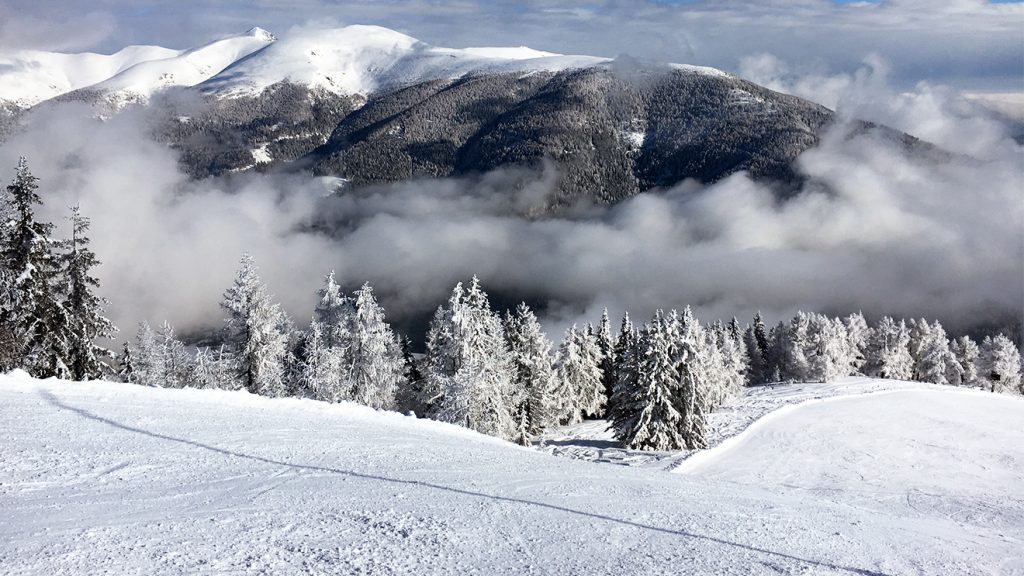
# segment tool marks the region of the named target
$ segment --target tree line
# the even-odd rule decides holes
[[[225,314],[219,346],[192,349],[179,340],[168,322],[155,329],[142,322],[133,342],[114,355],[99,344],[113,336],[115,329],[102,313],[106,302],[93,293],[99,285],[90,270],[99,263],[88,247],[88,220],[71,208],[72,238],[52,240],[52,225],[35,221],[32,208],[40,203],[36,181],[22,160],[4,199],[0,317],[2,369],[23,368],[34,376],[84,380],[107,377],[149,386],[242,389],[261,395],[306,397],[329,402],[357,402],[377,409],[410,412],[524,444],[552,427],[574,424],[588,418],[607,418],[621,446],[642,451],[705,448],[707,415],[749,386],[786,381],[825,382],[853,374],[985,388],[994,392],[1023,393],[1020,352],[1006,336],[987,337],[979,344],[966,336],[950,340],[939,321],[883,319],[872,328],[860,312],[840,319],[803,311],[769,329],[759,313],[745,326],[738,321],[701,323],[689,309],[656,312],[649,321],[636,326],[627,312],[614,332],[606,309],[598,323],[570,327],[557,347],[547,338],[534,312],[525,304],[503,313],[493,310],[478,278],[456,285],[430,321],[424,356],[413,355],[408,340],[391,329],[369,283],[348,295],[331,274],[326,277],[307,330],[299,330],[269,294],[250,255],[243,256],[238,273],[220,302]]]

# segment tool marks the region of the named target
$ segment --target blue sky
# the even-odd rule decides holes
[[[457,47],[473,45],[523,45],[559,52],[613,56],[625,54],[640,58],[708,65],[736,72],[748,58],[769,54],[785,62],[795,74],[850,74],[862,67],[866,58],[880,58],[887,63],[892,83],[910,88],[921,81],[975,90],[1024,91],[1024,4],[1019,0],[993,2],[982,0],[794,0],[785,2],[756,0],[452,0],[240,0],[159,2],[151,0],[93,0],[87,3],[64,0],[4,0],[0,5],[0,50],[27,47],[72,51],[91,50],[109,52],[128,44],[145,43],[184,48],[258,25],[281,35],[296,26],[332,26],[360,23],[388,26],[433,44]]]

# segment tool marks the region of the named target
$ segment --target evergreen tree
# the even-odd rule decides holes
[[[628,312],[624,312],[618,336],[613,351],[614,357],[613,370],[615,381],[612,395],[608,398],[608,418],[618,430],[624,420],[632,416],[626,403],[632,402],[630,398],[638,384],[639,334],[632,324]]]
[[[848,356],[850,360],[850,367],[849,374],[861,374],[866,360],[866,354],[869,336],[871,331],[861,311],[846,317],[843,322],[846,330],[846,340],[848,347]]]
[[[160,386],[166,373],[163,363],[164,359],[162,351],[158,346],[155,333],[147,322],[143,321],[139,325],[136,337],[136,352],[133,357],[134,365],[134,382],[146,386]]]
[[[434,417],[439,420],[461,425],[479,432],[511,440],[515,439],[516,427],[511,416],[511,408],[516,403],[512,386],[513,372],[501,319],[492,312],[486,295],[475,276],[469,289],[465,291],[460,283],[454,288],[448,303],[437,310],[428,332],[426,386]]]
[[[551,426],[557,424],[557,408],[551,395],[554,378],[554,370],[550,351],[551,345],[535,316],[525,303],[521,303],[513,313],[507,315],[505,328],[514,374],[513,387],[519,391],[517,402],[513,410],[513,418],[516,423],[517,435],[515,441],[527,446],[530,440]]]
[[[385,321],[384,311],[374,297],[371,286],[367,282],[354,295],[354,311],[348,337],[345,343],[345,364],[350,368],[351,396],[354,401],[377,409],[394,410],[397,391],[402,385],[404,366],[397,337]]]
[[[250,393],[270,396],[282,396],[286,391],[284,377],[289,338],[289,321],[278,305],[272,302],[257,274],[256,266],[251,256],[245,254],[241,261],[241,266],[233,285],[226,291],[221,305],[228,313],[225,323],[224,340],[234,365],[236,377]]]
[[[917,320],[911,319],[907,324],[909,338],[908,349],[912,362],[911,379],[917,381],[923,381],[922,368],[922,362],[927,344],[930,342],[932,326],[923,318]]]
[[[600,355],[601,360],[599,366],[602,373],[602,382],[604,389],[604,395],[607,401],[613,395],[615,383],[614,363],[615,359],[614,352],[614,344],[611,332],[610,320],[607,308],[602,311],[602,317],[595,334],[596,342]],[[607,416],[607,404],[602,416]]]
[[[616,438],[623,447],[638,450],[677,450],[687,447],[685,417],[680,411],[678,364],[681,360],[685,364],[688,359],[680,356],[679,342],[661,311],[657,311],[650,324],[642,329],[637,340],[636,378],[619,382],[615,392],[617,409],[613,413],[612,423]]]
[[[899,325],[889,316],[883,318],[872,332],[869,338],[864,369],[866,375],[874,377],[904,380],[910,379],[913,374],[913,360],[910,354],[908,346],[910,339],[906,324],[901,320]]]
[[[89,240],[86,234],[90,226],[89,219],[81,215],[78,205],[71,208],[72,237],[67,244],[69,250],[64,256],[64,273],[67,292],[65,307],[70,317],[68,352],[72,379],[80,381],[99,378],[109,369],[101,360],[113,357],[110,351],[96,342],[102,339],[111,339],[116,330],[112,322],[104,316],[104,307],[106,300],[95,295],[92,290],[99,287],[99,281],[91,274],[91,270],[100,263],[89,248]]]
[[[585,331],[581,331],[574,325],[568,330],[560,346],[555,365],[555,374],[556,384],[553,392],[559,405],[559,415],[562,422],[568,424],[578,423],[584,418],[598,417],[603,413],[607,400],[604,393],[603,375],[600,366],[601,360],[599,348],[594,338]]]
[[[998,335],[994,337],[987,336],[983,341],[980,348],[979,377],[986,388],[993,392],[1011,392],[1024,394],[1024,385],[1022,385],[1021,369],[1021,357],[1019,351],[1010,339],[1003,335]]]
[[[768,382],[766,359],[767,351],[763,355],[758,345],[753,325],[749,326],[744,333],[743,341],[749,363],[746,375],[746,384],[750,386]]]
[[[136,383],[136,378],[132,350],[128,342],[124,342],[122,352],[118,359],[118,365],[117,376],[119,381],[127,383]]]
[[[314,399],[330,402],[338,402],[350,399],[351,388],[344,369],[341,348],[329,346],[324,332],[329,332],[324,323],[314,319],[311,323],[305,338],[304,351],[301,372],[301,385]]]
[[[960,367],[961,378],[959,384],[969,386],[977,385],[979,381],[978,368],[977,364],[979,360],[980,350],[977,344],[969,336],[962,336],[954,341],[951,348],[955,356]]]
[[[841,321],[832,319],[822,314],[806,314],[807,321],[806,338],[804,342],[803,357],[807,360],[805,379],[813,381],[830,382],[838,377],[848,375],[851,369],[852,365],[846,327]]]
[[[950,348],[946,333],[939,322],[935,321],[924,335],[921,345],[921,355],[918,364],[918,377],[919,381],[941,384],[958,385],[962,378],[962,368]]]
[[[7,350],[0,353],[0,357],[20,360],[20,364],[36,377],[44,378],[49,377],[67,378],[71,376],[68,359],[70,354],[70,317],[63,305],[57,288],[59,263],[54,251],[55,243],[50,236],[53,230],[53,224],[36,221],[34,209],[43,202],[37,192],[38,180],[29,170],[25,158],[20,158],[13,181],[6,189],[7,197],[6,201],[12,213],[4,238],[2,260],[8,272],[4,307],[0,312],[0,325]]]
[[[401,335],[400,340],[403,362],[403,379],[404,385],[400,388],[396,397],[397,406],[399,411],[405,413],[411,412],[418,415],[428,414],[430,407],[426,402],[425,378],[412,351],[412,343],[408,336]]]
[[[680,316],[673,313],[669,324],[670,333],[674,333],[679,346],[675,349],[678,397],[677,409],[683,416],[683,435],[688,449],[697,449],[706,447],[706,416],[714,407],[715,399],[721,396],[716,387],[721,385],[720,363],[708,346],[709,340],[705,330],[693,315],[691,309],[688,305]]]

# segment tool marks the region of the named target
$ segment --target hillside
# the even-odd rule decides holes
[[[680,574],[955,574],[1024,572],[1024,430],[1024,400],[945,387],[857,396],[801,405],[761,420],[739,439],[683,466],[682,474],[581,462],[520,448],[452,426],[343,404],[257,397],[237,392],[153,389],[121,384],[38,381],[17,373],[0,379],[0,512],[0,559],[6,573],[287,573]]]
[[[558,168],[557,193],[550,203],[559,207],[583,199],[607,205],[652,188],[671,186],[690,178],[709,183],[743,170],[756,179],[789,185],[798,180],[792,164],[802,152],[814,146],[835,117],[830,110],[799,98],[783,95],[715,69],[699,66],[556,54],[523,47],[449,48],[433,46],[387,28],[354,25],[336,29],[291,31],[280,39],[259,28],[188,50],[129,48],[110,56],[43,53],[0,55],[0,112],[0,138],[29,106],[44,108],[67,101],[84,101],[96,107],[98,116],[117,114],[129,104],[146,105],[154,138],[178,149],[183,169],[195,179],[249,170],[283,170],[335,176],[359,186],[426,178],[470,176],[509,166],[538,168],[548,161]]]

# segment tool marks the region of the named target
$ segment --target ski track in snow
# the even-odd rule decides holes
[[[748,432],[682,467],[680,474],[556,458],[452,426],[345,404],[332,405],[299,399],[266,399],[239,392],[154,389],[122,384],[38,381],[18,373],[0,378],[0,565],[4,574],[222,574],[226,573],[459,574],[1024,574],[1024,399],[901,383],[865,381],[755,389],[731,406],[744,418],[763,408],[804,402],[751,425],[718,426],[719,435],[741,428]],[[807,403],[813,386],[849,393],[894,390],[833,401]]]

